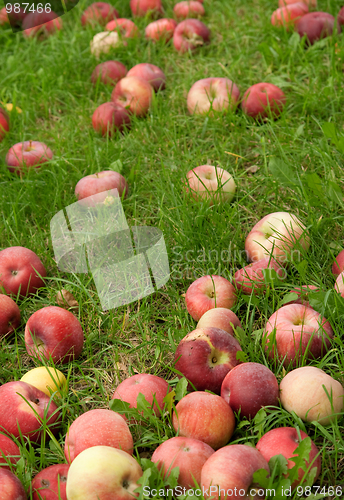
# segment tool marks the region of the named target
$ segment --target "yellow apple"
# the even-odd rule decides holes
[[[21,379],[23,381],[39,389],[43,392],[50,397],[54,392],[58,391],[56,394],[57,397],[61,397],[60,390],[63,394],[67,388],[67,382],[66,378],[63,373],[55,368],[51,367],[41,366],[42,367],[37,367],[27,372]]]

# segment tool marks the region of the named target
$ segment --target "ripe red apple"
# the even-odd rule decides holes
[[[130,6],[133,16],[142,17],[146,16],[146,14],[151,13],[158,14],[162,14],[163,12],[161,0],[130,0]]]
[[[173,36],[173,40],[174,46],[178,51],[182,53],[186,52],[190,50],[192,51],[210,41],[210,31],[206,25],[200,21],[196,19],[187,19],[178,24],[174,32]]]
[[[1,467],[0,468],[0,490],[2,498],[8,500],[27,500],[27,496],[25,492],[24,488],[22,484],[16,475],[12,472]]]
[[[4,294],[0,294],[0,338],[11,334],[20,324],[21,319],[20,310],[17,304],[11,298]]]
[[[154,41],[160,40],[164,40],[166,42],[170,40],[173,36],[177,23],[174,19],[163,18],[152,22],[147,26],[145,30],[145,34],[146,38],[151,39]]]
[[[20,450],[16,443],[9,437],[1,433],[0,434],[0,470],[5,469],[11,470],[9,463],[16,464],[21,457]]]
[[[240,95],[239,87],[227,78],[206,78],[197,81],[192,86],[187,97],[187,106],[190,114],[205,115],[214,116],[215,112],[224,112],[229,109],[234,110],[237,106]]]
[[[258,261],[252,263],[237,271],[234,276],[233,284],[245,294],[250,294],[252,293],[257,294],[261,291],[265,291],[268,285],[267,278],[272,275],[272,270],[274,270],[280,279],[285,279],[287,275],[286,270],[271,257],[266,257]]]
[[[131,122],[130,115],[129,111],[122,105],[118,103],[111,102],[107,102],[100,105],[94,112],[92,118],[92,124],[95,131],[102,134],[104,136],[109,135],[110,138],[114,134],[116,130],[123,131],[125,127],[129,127]]]
[[[160,410],[163,410],[164,406],[164,399],[169,391],[168,383],[163,378],[153,375],[143,373],[141,374],[137,374],[122,381],[117,387],[111,399],[118,399],[123,401],[129,403],[131,408],[137,408],[137,398],[140,393],[144,395],[146,400],[153,408],[153,410],[156,415],[160,415]],[[153,404],[153,395],[159,407],[154,402],[154,407]]]
[[[201,485],[205,498],[215,498],[220,500],[240,498],[244,499],[255,498],[257,487],[253,482],[253,474],[260,469],[264,469],[270,474],[269,466],[267,462],[259,451],[255,448],[247,445],[236,444],[227,446],[219,450],[212,455],[203,466],[201,474]]]
[[[234,431],[235,425],[235,418],[233,412],[227,403],[219,396],[206,392],[199,391],[188,394],[181,399],[176,406],[173,416],[173,426],[176,432],[182,437],[197,439],[207,444],[215,450],[226,445],[230,439]]]
[[[271,116],[276,117],[280,115],[286,103],[286,97],[283,91],[278,87],[270,83],[261,82],[252,86],[244,94],[241,105],[244,113],[256,119],[262,119]]]
[[[342,272],[344,271],[344,250],[342,250],[337,256],[332,266],[332,274],[336,277]]]
[[[173,11],[176,17],[180,19],[193,18],[200,17],[205,14],[205,10],[202,4],[198,1],[182,1],[177,3],[174,7]]]
[[[134,22],[128,19],[124,18],[119,18],[109,22],[106,26],[106,31],[111,31],[116,30],[122,37],[127,38],[134,38],[138,36],[139,35],[139,31],[137,27],[134,23]]]
[[[263,343],[267,352],[272,359],[278,358],[287,367],[290,363],[295,367],[303,359],[314,359],[322,357],[330,347],[333,336],[333,332],[330,324],[326,319],[313,309],[300,304],[290,304],[282,307],[273,314],[268,321],[263,336]]]
[[[235,181],[229,172],[219,167],[208,165],[202,165],[196,167],[188,172],[186,176],[187,180],[185,186],[187,193],[191,193],[192,197],[197,201],[207,200],[210,205],[222,202],[230,202],[235,195],[236,187]]]
[[[32,500],[67,500],[66,491],[67,473],[68,475],[69,465],[65,464],[54,464],[42,470],[32,478],[31,487]]]
[[[127,75],[129,77],[137,77],[148,82],[152,86],[156,92],[165,88],[166,77],[163,71],[158,67],[152,64],[146,63],[139,63],[130,69]]]
[[[192,331],[181,340],[175,352],[175,368],[180,372],[195,386],[196,390],[202,391],[209,390],[217,394],[221,393],[221,385],[225,377],[230,370],[240,363],[236,356],[238,351],[242,350],[239,343],[234,337],[223,330],[215,328],[203,328]],[[192,387],[190,383],[190,391]]]
[[[295,452],[301,441],[307,437],[307,434],[301,430],[297,431],[294,427],[279,427],[271,430],[264,434],[258,442],[256,447],[264,457],[267,462],[274,456],[281,454],[288,460],[288,469],[292,469],[295,465],[295,462],[291,459],[298,456]],[[312,440],[309,459],[306,463],[306,467],[311,469],[316,466],[317,472],[313,484],[315,483],[321,472],[321,459],[319,450]],[[298,477],[291,485],[293,491],[301,482],[306,474],[304,470],[300,467]]]
[[[32,168],[40,168],[44,163],[49,161],[53,158],[53,154],[50,148],[48,148],[45,144],[38,141],[30,141],[32,140],[18,143],[11,147],[6,156],[6,163],[10,172],[15,172],[19,175]]]
[[[93,206],[92,202],[90,203],[86,203],[88,197],[101,193],[103,193],[103,199],[105,200],[108,195],[108,190],[117,189],[120,198],[124,192],[124,198],[128,192],[128,185],[124,177],[116,171],[108,170],[86,176],[79,180],[75,188],[75,194],[79,201],[84,200],[85,206]],[[97,197],[97,203],[102,200],[98,197]]]
[[[325,426],[337,420],[344,411],[344,389],[340,382],[336,380],[322,370],[313,366],[305,366],[290,371],[282,380],[280,384],[280,399],[283,407],[289,412],[295,412],[298,417],[307,422],[318,421],[321,425]]]
[[[326,12],[313,12],[306,14],[299,19],[296,24],[296,31],[299,33],[300,37],[306,36],[307,42],[311,45],[317,41],[326,37],[332,35],[335,28],[336,21],[334,17],[330,14]],[[337,33],[341,33],[341,28],[340,24],[337,19],[337,24],[336,29]]]
[[[3,288],[7,294],[13,294],[22,297],[35,293],[36,290],[44,286],[44,282],[42,278],[46,277],[46,271],[39,257],[31,250],[24,247],[16,246],[6,248],[0,252],[0,289]]]
[[[298,247],[302,247],[306,251],[308,250],[310,243],[308,235],[305,227],[295,215],[285,212],[275,212],[267,215],[256,224],[247,236],[245,243],[245,249],[248,260],[252,262],[259,260],[271,255],[281,264],[285,263],[290,256],[293,257],[294,253],[300,254]]]
[[[222,307],[230,309],[235,305],[237,299],[234,286],[227,280],[221,276],[213,275],[208,275],[197,279],[190,285],[186,293],[185,299],[188,312],[195,321],[199,321],[203,314],[210,309],[217,307]]]
[[[118,81],[126,76],[127,72],[125,65],[118,61],[107,61],[97,65],[93,72],[91,76],[91,80],[94,85],[99,81],[105,84],[109,84],[110,85],[115,86]]]
[[[216,328],[221,329],[234,336],[233,326],[235,328],[239,327],[242,328],[241,322],[234,312],[226,308],[217,307],[209,310],[203,314],[198,323],[196,329],[211,328]]]
[[[31,315],[27,322],[25,330],[25,343],[28,354],[33,358],[37,358],[40,360],[47,360],[51,359],[56,363],[67,363],[79,357],[82,351],[84,339],[83,331],[79,320],[69,311],[57,306],[48,306],[40,309]]]
[[[195,480],[199,486],[201,479],[201,470],[204,464],[214,451],[210,446],[203,442],[196,439],[181,437],[174,437],[165,441],[159,446],[155,450],[150,461],[157,464],[159,470],[163,472],[165,478],[169,476],[172,469],[179,466],[178,484],[187,489],[195,487]]]
[[[9,130],[9,117],[7,113],[4,109],[0,108],[0,142],[2,141],[6,134]]]
[[[24,37],[30,37],[38,35],[47,36],[61,30],[63,25],[62,20],[57,13],[52,11],[48,13],[44,11],[41,13],[37,12],[32,12],[25,16],[22,24],[23,32]]]
[[[0,11],[0,26],[2,26],[9,23],[9,20],[7,12],[6,7],[3,7]]]
[[[262,407],[269,406],[278,406],[279,388],[277,380],[272,371],[262,364],[251,362],[246,362],[234,367],[225,377],[222,383],[221,390],[221,397],[229,404],[233,411],[238,413],[240,409],[240,418],[244,418],[252,419]]]
[[[71,464],[79,454],[88,448],[96,446],[109,446],[115,448],[121,449],[129,454],[133,454],[133,439],[127,423],[119,413],[106,409],[93,409],[82,414],[73,421],[66,435],[64,451],[67,462]]]
[[[98,25],[105,26],[107,22],[111,20],[120,17],[117,11],[111,4],[104,2],[96,2],[90,5],[83,13],[81,17],[81,22],[82,26],[90,25],[94,27]]]
[[[116,85],[111,95],[111,99],[114,103],[122,105],[132,113],[139,117],[144,116],[150,107],[154,91],[153,87],[146,81],[136,77],[132,76],[130,77],[126,77],[120,80]]]
[[[56,405],[48,396],[38,389],[31,385],[21,381],[14,381],[3,384],[0,388],[0,427],[2,431],[12,435],[18,439],[21,435],[27,437],[33,442],[40,442],[48,426],[52,432],[56,431],[60,415]]]
[[[283,6],[279,8],[274,11],[271,17],[271,23],[275,26],[285,26],[287,30],[293,29],[296,22],[309,11],[307,4],[301,1],[299,2],[290,4]]]
[[[336,280],[334,288],[344,299],[344,271],[338,275],[338,276]]]

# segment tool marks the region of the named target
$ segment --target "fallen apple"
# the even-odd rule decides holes
[[[173,38],[173,34],[178,23],[172,19],[164,18],[152,22],[147,26],[145,30],[145,37],[154,41],[162,40],[166,42]]]
[[[45,163],[53,159],[53,154],[50,148],[43,143],[36,141],[30,141],[32,140],[18,143],[11,147],[6,156],[6,163],[10,172],[14,172],[20,175],[32,168],[38,169]]]
[[[198,1],[192,0],[190,1],[183,1],[179,2],[174,6],[173,11],[176,17],[180,19],[193,18],[200,17],[204,16],[205,12],[203,5]]]
[[[107,61],[97,65],[93,72],[91,76],[91,80],[94,85],[99,81],[105,84],[115,86],[118,81],[126,76],[127,70],[125,66],[121,62],[117,61]]]
[[[34,477],[31,482],[30,488],[30,492],[32,496],[32,500],[67,500],[66,491],[66,485],[69,465],[65,464],[54,464],[42,470],[37,474]]]
[[[158,67],[152,64],[146,63],[139,63],[130,69],[127,74],[128,77],[136,77],[146,81],[153,87],[156,92],[165,88],[166,76],[162,70]]]
[[[131,120],[129,111],[122,105],[118,103],[111,102],[107,102],[100,105],[94,112],[92,118],[92,123],[94,130],[104,136],[108,135],[110,137],[114,135],[116,130],[122,132],[125,128],[129,128]]]
[[[29,384],[30,384],[46,394],[50,398],[53,394],[55,398],[56,397],[62,397],[61,392],[65,395],[67,391],[67,386],[68,386],[66,378],[62,372],[58,370],[54,367],[48,366],[41,366],[30,370],[26,373],[23,376],[20,380]]]
[[[0,338],[7,336],[13,333],[16,328],[20,325],[21,319],[20,309],[13,299],[4,294],[0,294]]]
[[[173,43],[176,50],[182,53],[188,52],[189,50],[192,51],[210,42],[210,31],[206,25],[200,21],[196,19],[188,19],[179,23],[176,28],[173,35]]]
[[[189,91],[187,98],[187,106],[190,114],[205,115],[214,116],[216,112],[226,112],[228,109],[235,110],[240,97],[240,92],[238,87],[229,78],[205,78],[194,83]]]
[[[97,2],[90,4],[83,13],[81,17],[81,22],[82,26],[90,25],[94,27],[98,25],[105,26],[110,20],[120,17],[117,11],[111,4],[104,2]]]
[[[146,115],[150,107],[153,96],[154,90],[152,86],[148,82],[137,77],[131,76],[130,77],[126,76],[117,83],[111,95],[111,100],[116,104],[118,104],[128,109],[132,113],[139,117]]]
[[[271,116],[274,118],[278,117],[281,113],[286,103],[286,97],[283,91],[278,87],[270,83],[261,82],[250,87],[244,94],[241,105],[243,112],[250,117],[260,120]]]
[[[102,197],[97,196],[97,203],[103,201],[107,198],[109,190],[117,189],[119,197],[126,197],[128,190],[128,184],[123,176],[117,172],[110,170],[106,170],[104,171],[86,176],[79,180],[75,188],[75,195],[80,203],[83,199],[83,206],[93,206],[94,202],[88,198],[97,194],[103,193]]]
[[[197,325],[197,329],[211,328],[215,328],[222,329],[234,337],[234,332],[233,328],[242,327],[241,323],[239,319],[234,312],[229,309],[220,307],[216,307],[205,312],[201,317]]]
[[[139,31],[138,27],[134,23],[134,22],[128,19],[124,18],[118,18],[107,23],[106,28],[107,31],[117,31],[120,37],[127,38],[135,38],[139,35]]]

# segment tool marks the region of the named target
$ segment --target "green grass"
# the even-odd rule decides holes
[[[97,105],[110,100],[111,87],[91,85],[90,76],[97,62],[90,53],[89,42],[100,27],[82,29],[80,22],[81,13],[90,2],[83,1],[63,18],[63,30],[44,41],[28,40],[4,27],[0,28],[0,101],[11,102],[22,108],[22,114],[11,113],[11,131],[0,144],[0,249],[17,245],[30,248],[40,256],[47,270],[46,287],[35,296],[19,301],[23,323],[13,338],[0,341],[0,383],[17,380],[37,364],[27,356],[24,341],[25,322],[40,307],[56,304],[55,297],[58,290],[66,288],[72,292],[80,305],[78,316],[85,334],[84,350],[80,358],[69,365],[58,366],[69,378],[70,390],[63,400],[61,430],[56,439],[39,447],[21,446],[23,458],[15,469],[27,488],[33,475],[44,467],[63,461],[64,438],[69,425],[78,415],[92,408],[107,408],[116,385],[122,380],[138,372],[147,372],[174,380],[173,364],[174,352],[179,341],[196,326],[185,307],[184,295],[191,282],[205,274],[219,274],[230,279],[235,270],[245,265],[244,242],[247,234],[258,220],[270,212],[289,211],[301,218],[310,233],[311,247],[300,263],[289,265],[287,279],[257,300],[241,294],[234,310],[244,326],[237,336],[249,360],[265,364],[274,370],[279,381],[284,373],[282,366],[273,364],[264,354],[261,345],[262,328],[292,288],[305,284],[317,285],[323,291],[313,296],[314,303],[332,324],[335,334],[331,349],[322,360],[307,362],[322,369],[344,384],[344,302],[333,290],[332,262],[343,246],[344,231],[343,174],[344,149],[337,139],[344,135],[343,96],[344,41],[343,34],[328,38],[307,49],[298,36],[270,26],[270,15],[277,5],[266,0],[205,0],[206,17],[204,21],[212,31],[211,44],[191,54],[179,55],[171,44],[151,44],[142,36],[99,60],[118,59],[129,68],[140,62],[150,62],[162,68],[167,76],[166,90],[158,93],[146,118],[133,120],[131,131],[108,140],[99,136],[92,130],[91,117]],[[130,185],[129,197],[122,202],[129,225],[153,225],[163,231],[169,255],[171,278],[164,288],[140,301],[106,312],[102,311],[91,275],[74,275],[59,271],[55,262],[50,233],[50,220],[56,213],[75,201],[74,187],[83,176],[105,170],[117,159],[122,161],[124,174]],[[263,80],[280,86],[288,97],[286,108],[278,120],[259,124],[244,116],[241,110],[212,118],[189,116],[186,106],[186,93],[197,79],[211,76],[230,77],[242,91]],[[322,451],[322,472],[317,484],[325,487],[343,484],[344,454],[344,419],[326,428],[307,423],[279,408],[260,422],[238,424],[231,443],[255,443],[263,433],[276,426],[295,426],[307,432]],[[238,186],[234,201],[213,206],[193,201],[183,192],[184,175],[192,168],[207,163],[222,167],[233,175]],[[21,179],[8,172],[5,163],[6,152],[15,143],[30,139],[45,142],[54,151],[54,159],[39,171],[31,171]],[[148,413],[143,426],[131,425],[137,458],[148,459],[159,443],[175,434],[167,414],[161,422]],[[337,15],[341,2],[319,0],[319,9]],[[113,1],[122,17],[130,17],[129,1]],[[173,2],[163,1],[167,17],[172,17]],[[148,19],[135,20],[142,34]]]

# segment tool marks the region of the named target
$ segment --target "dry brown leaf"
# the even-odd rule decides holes
[[[60,307],[62,307],[66,309],[69,309],[78,310],[79,306],[78,302],[76,300],[72,294],[72,293],[67,290],[63,289],[62,288],[61,292],[59,291],[56,296],[56,301]]]
[[[245,170],[249,173],[256,173],[259,169],[260,167],[257,165],[253,165],[251,166]]]

